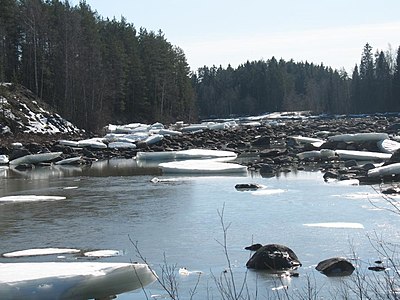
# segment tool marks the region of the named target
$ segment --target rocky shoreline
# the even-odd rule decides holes
[[[345,117],[327,118],[323,117],[286,119],[263,122],[257,125],[252,124],[248,125],[244,124],[230,128],[217,130],[206,129],[193,132],[183,132],[178,135],[165,135],[160,141],[151,144],[141,141],[137,142],[134,148],[109,148],[101,149],[89,147],[77,148],[61,144],[60,139],[77,140],[89,137],[81,135],[36,135],[32,134],[6,135],[1,136],[0,155],[8,155],[10,160],[24,155],[45,152],[62,152],[62,159],[81,155],[83,163],[89,163],[94,160],[105,160],[113,158],[134,158],[137,152],[186,150],[195,148],[232,151],[238,154],[237,162],[247,166],[251,171],[260,172],[262,176],[274,176],[281,172],[289,172],[293,170],[321,170],[324,174],[324,180],[334,179],[338,180],[357,179],[362,183],[370,184],[384,181],[400,181],[399,175],[382,177],[368,178],[367,171],[375,167],[372,163],[383,161],[378,159],[367,163],[354,160],[342,159],[337,156],[299,158],[298,153],[323,149],[380,152],[376,141],[349,142],[328,140],[330,136],[341,134],[376,133],[385,133],[392,137],[396,136],[400,128],[400,119],[397,115],[391,116],[375,116],[367,117]],[[297,140],[296,136],[319,139],[325,142],[318,145]],[[397,150],[385,164],[400,162]],[[15,143],[21,143],[22,147],[15,148]]]

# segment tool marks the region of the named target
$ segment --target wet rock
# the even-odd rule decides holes
[[[252,146],[257,147],[266,147],[270,146],[270,137],[266,136],[262,136],[262,137],[257,138],[253,141],[251,143]]]
[[[270,244],[262,246],[261,244],[255,244],[245,248],[247,250],[256,251],[246,264],[246,267],[251,269],[264,270],[277,271],[295,269],[301,265],[301,264],[295,252],[286,246],[278,244]]]
[[[235,189],[241,191],[251,191],[256,190],[262,188],[262,186],[257,184],[249,183],[245,184],[237,184],[235,185]]]
[[[392,155],[387,163],[389,164],[396,163],[400,162],[400,149],[399,149],[395,151]]]
[[[15,159],[21,157],[31,154],[31,153],[28,149],[24,148],[17,148],[12,150],[9,156],[9,159],[10,161]]]
[[[353,167],[358,165],[356,160],[348,160],[344,162],[344,166],[348,168]]]
[[[327,171],[323,176],[324,180],[327,181],[329,179],[336,179],[340,176],[339,175],[337,172],[331,171]]]
[[[384,189],[381,191],[383,195],[384,194],[400,194],[400,188],[398,187],[391,187]]]
[[[367,268],[369,269],[368,270],[374,271],[376,272],[385,271],[386,269],[385,267],[381,266],[371,266]]]
[[[338,257],[333,257],[335,258],[330,258],[319,262],[315,269],[329,277],[346,276],[348,276],[352,274],[355,269],[354,267],[349,261],[344,258]]]

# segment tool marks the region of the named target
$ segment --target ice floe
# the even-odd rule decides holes
[[[164,163],[160,163],[159,166],[163,173],[172,173],[195,174],[247,174],[247,168],[248,167],[232,163],[219,162],[205,159],[206,160],[188,160],[168,162]]]
[[[396,150],[400,149],[400,143],[396,141],[388,139],[384,139],[377,142],[377,145],[381,152],[393,154]]]
[[[271,195],[283,193],[286,191],[282,189],[261,189],[250,193],[253,195],[258,196]]]
[[[9,163],[9,159],[7,155],[0,155],[0,165],[3,164],[7,164]]]
[[[78,249],[68,248],[35,248],[33,249],[28,249],[5,253],[1,256],[9,258],[15,257],[36,256],[51,255],[58,254],[79,253],[82,251]]]
[[[25,156],[14,159],[8,163],[12,166],[16,166],[26,164],[36,164],[38,163],[50,161],[55,159],[62,155],[62,152],[51,152],[47,153],[31,154]]]
[[[299,159],[314,158],[326,158],[335,157],[336,153],[334,150],[326,149],[323,149],[319,150],[314,150],[302,152],[297,154],[297,155]]]
[[[379,167],[372,169],[368,170],[368,177],[375,177],[391,175],[395,175],[400,174],[400,163],[395,163],[388,165]]]
[[[171,151],[149,152],[139,152],[135,155],[137,160],[154,160],[158,161],[175,160],[181,160],[200,159],[223,158],[235,159],[238,155],[234,152],[230,151],[215,150],[201,149],[188,149],[190,150]]]
[[[88,262],[38,262],[36,263],[0,263],[0,299],[28,299],[32,300],[53,299],[108,299],[116,295],[133,290],[139,289],[155,281],[156,277],[146,264],[116,263]]]
[[[367,151],[347,150],[335,150],[336,154],[342,159],[349,160],[366,160],[364,161],[371,160],[389,160],[391,156],[392,155],[388,153],[374,152]]]
[[[389,139],[389,135],[386,133],[357,133],[355,134],[345,134],[337,135],[329,137],[330,142],[331,141],[340,142],[355,142],[374,141],[378,141],[382,140]]]
[[[64,200],[67,198],[63,196],[58,196],[40,195],[42,196],[34,195],[15,195],[13,196],[8,196],[0,197],[0,203],[5,202],[5,203],[10,202],[29,202],[48,201],[53,201]]]
[[[303,226],[310,227],[333,228],[356,229],[364,229],[364,227],[361,223],[343,222],[325,222],[323,223],[313,223],[303,224]]]
[[[180,269],[179,267],[178,273],[183,276],[188,276],[194,274],[200,275],[204,273],[203,272],[198,270],[192,271],[189,270],[185,267],[181,267]]]
[[[117,250],[94,250],[96,251],[91,251],[85,252],[82,254],[86,257],[97,257],[95,258],[104,257],[110,257],[119,256],[121,255],[121,251]]]

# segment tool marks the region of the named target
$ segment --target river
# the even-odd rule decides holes
[[[229,267],[224,251],[224,227],[227,238],[227,250],[237,286],[245,279],[251,295],[258,293],[259,300],[285,292],[274,289],[282,284],[288,286],[288,293],[303,293],[309,281],[321,288],[318,295],[327,298],[341,285],[342,280],[326,277],[315,270],[315,265],[321,260],[335,256],[356,257],[361,269],[381,258],[375,249],[374,237],[379,236],[387,242],[398,242],[400,220],[399,216],[386,210],[388,203],[369,186],[350,185],[324,182],[320,172],[295,171],[268,178],[253,174],[246,176],[162,176],[154,165],[139,165],[132,159],[97,162],[90,167],[38,167],[31,170],[19,171],[6,168],[0,169],[0,197],[18,195],[41,195],[64,196],[66,200],[0,204],[0,254],[23,249],[50,247],[75,248],[87,250],[112,249],[121,252],[118,256],[98,259],[98,261],[124,262],[141,261],[131,242],[136,242],[140,251],[152,268],[160,275],[166,259],[168,265],[176,267],[175,273],[180,299],[189,299],[191,290],[199,283],[193,299],[221,299],[215,280]],[[293,249],[303,265],[298,271],[301,276],[281,279],[275,276],[246,269],[245,265],[250,253],[243,248],[253,243],[281,243]],[[77,261],[85,259],[72,255],[13,258],[0,257],[0,262],[53,261]],[[159,284],[155,283],[145,288],[148,298],[162,298],[165,293]],[[265,186],[260,191],[237,191],[234,186],[239,183],[255,183]],[[119,295],[117,299],[147,299],[143,291],[136,291]],[[194,272],[187,275],[179,274],[178,269],[183,267],[190,271],[202,271],[200,277]]]

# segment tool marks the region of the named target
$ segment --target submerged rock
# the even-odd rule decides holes
[[[235,185],[235,189],[241,191],[256,190],[262,188],[262,186],[257,184],[249,183],[247,184],[237,184]]]
[[[287,247],[283,245],[277,244],[270,244],[262,246],[261,244],[255,244],[245,248],[247,250],[256,251],[246,264],[246,268],[261,270],[279,271],[286,270],[295,269],[302,265],[294,251]]]
[[[345,258],[337,257],[333,257],[335,258],[330,258],[319,262],[315,269],[329,277],[342,276],[348,276],[352,274],[355,269],[353,265],[347,260]]]

